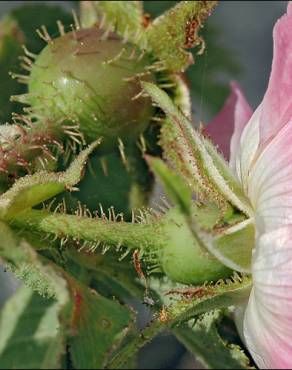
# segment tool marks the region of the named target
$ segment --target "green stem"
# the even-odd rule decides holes
[[[175,207],[162,217],[146,223],[131,223],[112,221],[105,219],[59,213],[51,213],[47,211],[29,210],[13,216],[11,222],[12,226],[26,231],[33,232],[46,236],[50,236],[54,239],[61,239],[61,245],[72,239],[79,248],[89,251],[94,251],[100,244],[104,251],[113,246],[118,252],[122,246],[125,250],[124,254],[136,249],[146,253],[144,261],[148,258],[163,270],[165,274],[173,280],[185,284],[200,285],[207,281],[216,281],[231,275],[232,271],[225,266],[206,250],[202,251],[201,242],[194,237],[184,219],[184,218]]]
[[[157,319],[149,324],[139,335],[138,337],[135,336],[132,340],[128,342],[126,346],[121,350],[118,353],[107,365],[106,363],[105,369],[122,369],[127,362],[141,349],[148,343],[149,343],[161,332],[167,328],[166,324]]]
[[[116,246],[118,245],[125,246],[129,249],[157,249],[162,245],[160,229],[160,224],[146,224],[119,222],[110,221],[97,218],[81,217],[76,215],[72,215],[57,213],[52,213],[42,210],[29,210],[15,216],[11,222],[13,227],[39,232],[46,234],[50,234],[61,239],[67,237],[80,242],[98,243],[100,242],[105,243],[110,246]]]
[[[135,337],[110,360],[106,367],[108,369],[121,369],[127,362],[133,356],[146,344],[150,342],[154,337],[162,331],[168,329],[175,330],[178,326],[203,313],[216,309],[225,308],[234,305],[241,305],[246,302],[249,296],[251,287],[251,279],[245,276],[242,280],[236,281],[231,281],[219,285],[207,286],[199,288],[193,292],[193,297],[186,299],[182,299],[162,309],[159,316],[154,319],[139,335],[139,338]]]

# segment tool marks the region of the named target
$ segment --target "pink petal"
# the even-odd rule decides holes
[[[236,159],[236,171],[244,189],[250,200],[255,211],[256,230],[258,239],[255,249],[252,268],[253,280],[254,285],[247,308],[244,321],[244,335],[246,343],[259,368],[291,368],[292,364],[292,191],[292,4],[289,2],[287,14],[278,21],[274,29],[274,59],[268,89],[263,101],[243,131]]]
[[[245,191],[246,195],[248,195],[248,182],[249,178],[250,168],[257,154],[258,149],[259,145],[259,119],[261,112],[261,104],[254,113],[248,123],[244,128],[238,144],[237,149],[235,155],[235,172],[238,178],[242,185],[243,190]]]
[[[258,241],[252,267],[254,287],[250,297],[244,320],[244,337],[248,348],[259,368],[278,369],[286,369],[291,368],[292,364],[292,256],[292,224],[261,236]]]
[[[232,168],[234,167],[236,150],[243,129],[249,120],[252,114],[252,111],[237,83],[233,82],[231,84],[231,93],[222,109],[206,128],[206,133],[219,148],[224,155],[226,159],[230,159]]]
[[[260,130],[261,144],[266,142],[276,135],[283,126],[288,123],[292,116],[292,5],[290,1],[287,11],[287,14],[279,19],[274,28],[273,36],[274,40],[274,55],[268,88],[263,101],[263,109],[262,116],[260,120]]]
[[[292,119],[287,125],[283,127],[276,137],[269,142],[263,150],[253,161],[253,165],[249,166],[248,178],[245,182],[247,186],[246,192],[255,210],[257,231],[261,233],[275,229],[288,224],[292,224]]]

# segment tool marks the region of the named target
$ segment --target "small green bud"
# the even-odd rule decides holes
[[[141,91],[140,80],[153,81],[153,77],[145,68],[150,62],[148,55],[141,57],[141,52],[131,44],[123,42],[122,38],[113,33],[108,34],[96,28],[89,28],[71,32],[51,41],[43,50],[37,58],[31,72],[29,80],[29,102],[37,114],[51,119],[79,124],[80,130],[87,141],[92,141],[99,137],[104,137],[107,148],[116,146],[118,139],[128,141],[136,139],[145,129],[149,123],[153,114],[153,108],[149,99],[138,95]]]
[[[225,266],[215,257],[206,250],[203,245],[200,245],[200,241],[195,239],[183,215],[176,208],[168,212],[167,218],[169,222],[166,222],[164,228],[164,232],[167,236],[167,241],[164,245],[161,257],[162,268],[166,274],[174,281],[186,284],[191,284],[198,285],[202,284],[206,281],[216,281],[222,278],[225,278],[231,275],[231,270]]]

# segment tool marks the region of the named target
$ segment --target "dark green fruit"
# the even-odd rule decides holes
[[[149,99],[142,97],[132,100],[141,90],[140,79],[137,75],[142,73],[142,80],[153,81],[153,76],[148,74],[144,75],[145,67],[151,62],[147,56],[140,58],[138,50],[133,45],[126,43],[119,37],[111,32],[105,37],[104,32],[96,28],[90,28],[72,32],[55,39],[45,47],[36,60],[31,72],[29,83],[29,102],[39,115],[55,120],[78,123],[87,141],[93,141],[98,137],[102,136],[106,146],[111,147],[116,146],[118,138],[127,141],[136,139],[139,134],[144,131],[150,121],[153,114],[153,108]]]

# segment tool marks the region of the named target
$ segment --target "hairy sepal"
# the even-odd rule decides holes
[[[171,124],[164,130],[170,133],[166,136],[162,132],[163,138],[161,142],[166,157],[170,156],[170,160],[182,173],[187,175],[185,180],[188,182],[193,181],[191,185],[195,193],[209,193],[214,200],[218,198],[218,204],[222,206],[222,200],[225,204],[230,203],[237,209],[249,216],[253,214],[248,201],[241,190],[237,187],[238,194],[234,192],[229,183],[229,175],[226,171],[223,176],[216,164],[213,158],[215,152],[210,155],[207,149],[201,134],[193,129],[189,120],[173,103],[168,95],[156,86],[150,83],[142,83],[145,91],[161,108],[171,120]],[[231,184],[234,183],[234,178],[230,178]]]
[[[167,194],[174,203],[174,204],[178,205],[182,213],[189,217],[191,216],[192,200],[192,193],[190,189],[184,181],[182,177],[169,168],[161,159],[148,156],[146,156],[147,161],[155,175],[159,178],[164,186],[165,190]]]
[[[216,5],[218,1],[182,1],[164,14],[154,20],[147,30],[147,39],[149,48],[152,49],[153,54],[160,59],[166,68],[174,72],[183,72],[189,65],[193,63],[193,55],[185,50],[204,43],[199,36],[198,32],[207,18],[211,13],[213,9]]]
[[[176,174],[161,162],[152,160],[156,174],[162,179],[166,191],[179,207],[185,216],[194,235],[202,244],[207,251],[227,267],[240,272],[250,272],[251,258],[255,240],[252,212],[251,206],[227,166],[223,159],[209,141],[191,127],[189,120],[171,101],[167,94],[152,84],[144,83],[144,89],[151,97],[165,112],[170,120],[165,122],[164,131],[162,142],[165,157],[170,158],[170,162],[180,174],[179,183]],[[203,204],[215,204],[222,213],[217,226],[207,232],[200,227],[204,222],[204,214],[197,213],[197,221],[190,212],[190,193],[186,191],[188,184],[199,200],[203,194]],[[235,210],[243,220],[237,223]],[[228,228],[228,222],[232,223],[232,219],[236,220],[234,225]],[[230,204],[233,206],[230,213]]]
[[[106,30],[114,31],[115,32],[126,40],[132,42],[142,48],[146,48],[146,41],[143,24],[143,6],[141,1],[84,1],[80,3],[81,17],[81,22],[83,27],[90,27],[95,24],[101,26]]]

